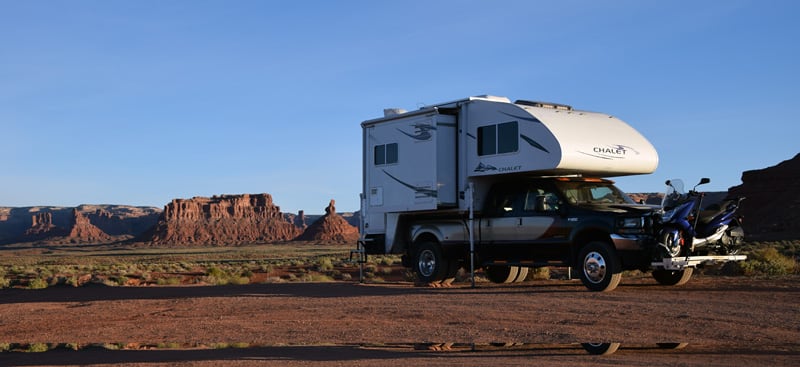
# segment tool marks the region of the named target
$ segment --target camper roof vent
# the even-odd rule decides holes
[[[547,102],[535,101],[521,100],[517,100],[513,103],[516,104],[530,106],[534,107],[549,108],[559,110],[571,111],[573,110],[572,106],[562,104]]]
[[[390,117],[399,115],[407,112],[406,110],[399,108],[388,108],[384,109],[384,117]]]

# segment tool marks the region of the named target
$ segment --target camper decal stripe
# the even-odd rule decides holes
[[[398,128],[397,130],[407,136],[419,141],[424,141],[429,140],[433,137],[429,130],[436,130],[435,126],[428,124],[415,124],[411,125],[415,130],[413,134],[409,133],[402,130]]]
[[[541,121],[534,117],[530,115],[524,116],[519,116],[507,113],[500,111],[500,113],[501,113],[510,117],[511,117],[522,120],[537,123],[541,123]]]
[[[425,187],[415,186],[402,181],[390,174],[384,170],[382,170],[385,174],[394,180],[402,185],[414,190],[417,197],[430,197],[437,198],[438,194],[437,190],[432,189]]]
[[[543,151],[547,153],[549,153],[549,151],[540,144],[535,141],[529,137],[523,134],[519,134],[522,139],[533,147]]]

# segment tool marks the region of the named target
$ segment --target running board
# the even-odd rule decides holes
[[[695,267],[701,264],[711,264],[720,262],[735,261],[741,261],[746,260],[747,256],[745,255],[717,255],[715,256],[692,256],[684,257],[664,258],[659,262],[652,262],[651,265],[654,268],[662,268],[668,270],[681,270],[688,267]]]

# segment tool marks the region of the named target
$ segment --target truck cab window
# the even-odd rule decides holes
[[[544,213],[558,211],[560,207],[559,197],[554,193],[543,189],[535,188],[527,190],[524,209],[525,212],[535,212]]]

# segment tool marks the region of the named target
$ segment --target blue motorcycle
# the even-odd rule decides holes
[[[703,178],[694,188],[685,193],[682,179],[666,180],[667,189],[662,202],[662,215],[658,226],[657,239],[661,257],[675,258],[684,256],[707,255],[736,255],[741,249],[744,243],[744,233],[741,227],[742,217],[735,214],[744,197],[728,198],[722,202],[703,207],[705,193],[696,191],[697,186],[709,183],[711,179]],[[692,267],[681,270],[654,270],[653,276],[659,283],[669,285],[682,285],[691,277]]]

